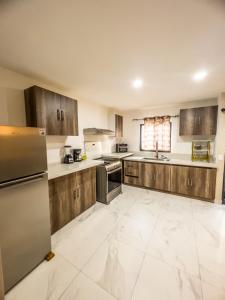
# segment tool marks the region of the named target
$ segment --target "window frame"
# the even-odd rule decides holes
[[[154,152],[157,150],[148,150],[142,149],[142,129],[144,125],[145,124],[140,124],[140,146],[139,144],[140,148],[139,146],[140,151],[147,152]],[[172,127],[172,122],[170,122],[170,150],[166,151],[167,150],[159,150],[159,152],[166,153],[171,153],[171,143]]]

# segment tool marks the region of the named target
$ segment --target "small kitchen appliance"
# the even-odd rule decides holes
[[[73,157],[74,162],[78,162],[82,161],[81,153],[82,149],[72,149]]]
[[[123,153],[128,152],[128,144],[122,143],[117,143],[116,146],[116,152],[119,153]]]
[[[65,145],[64,148],[64,164],[70,164],[74,162],[73,156],[71,152],[71,150],[72,146],[68,145]]]

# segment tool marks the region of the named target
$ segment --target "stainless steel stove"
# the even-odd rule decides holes
[[[97,201],[107,204],[108,204],[121,193],[122,193],[122,164],[119,160],[106,157],[102,157],[95,159],[98,160],[102,160],[104,164],[97,166]]]

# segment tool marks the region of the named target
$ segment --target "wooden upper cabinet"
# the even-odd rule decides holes
[[[68,136],[78,135],[78,126],[77,107],[77,101],[74,100],[70,98],[63,96],[61,96],[61,103],[60,101],[61,107],[61,111],[62,131],[62,135],[70,135]]]
[[[37,86],[32,86],[34,87],[29,88],[24,91],[25,96],[26,118],[27,122],[27,126],[35,127],[46,128],[46,135],[78,135],[78,118],[77,101],[75,100]]]
[[[180,125],[179,132],[180,136],[204,135],[206,136],[215,135],[216,135],[217,126],[217,122],[218,106],[208,106],[210,107],[205,107],[186,109],[181,109],[180,112]]]
[[[119,115],[116,114],[115,117],[115,136],[118,137],[118,138],[123,137],[123,116]]]

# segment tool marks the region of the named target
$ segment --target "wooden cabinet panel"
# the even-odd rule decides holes
[[[184,109],[180,110],[180,130],[179,132],[180,136],[202,135],[210,136],[211,135],[216,135],[217,123],[218,106],[210,106],[208,107],[202,107],[198,108]]]
[[[168,165],[161,164],[147,163],[143,163],[144,167],[143,168],[142,174],[143,178],[143,186],[146,187],[164,191],[170,191],[170,166]]]
[[[0,300],[4,300],[4,285],[3,276],[2,263],[1,252],[1,248],[0,250]]]
[[[151,163],[142,163],[142,165],[143,165],[141,174],[142,178],[143,186],[149,188],[154,188],[155,186],[155,165]]]
[[[170,179],[171,181],[171,176],[170,172],[171,168],[169,165],[159,164],[155,164],[155,181],[154,188],[159,190],[166,191],[170,191],[171,189],[171,184]]]
[[[77,101],[74,100],[64,96],[61,96],[61,101],[60,105],[61,109],[61,119],[62,123],[61,134],[63,135],[67,135],[74,136],[78,135],[78,119],[77,117],[75,118],[74,116],[77,116],[77,106]]]
[[[195,167],[196,168],[191,168],[190,176],[191,194],[192,196],[197,197],[213,200],[215,196],[216,173],[216,169],[197,168]]]
[[[172,166],[171,169],[171,191],[175,193],[186,195],[190,195],[191,193],[190,179],[190,175],[191,167],[181,166]]]
[[[203,108],[199,111],[200,119],[199,124],[200,122],[199,130],[198,134],[203,135],[216,135],[217,127],[217,122],[218,106],[212,106]]]
[[[87,209],[96,203],[96,168],[92,168],[90,169],[84,170],[77,173],[77,184],[78,202],[81,203],[81,212]]]
[[[115,117],[115,133],[116,137],[121,138],[119,137],[123,137],[123,117],[119,115],[116,114]]]
[[[64,96],[42,88],[37,86],[32,86],[34,87],[29,88],[24,91],[25,97],[26,118],[27,122],[27,126],[35,127],[46,128],[46,135],[78,135],[78,124],[77,101],[73,99]]]
[[[180,110],[180,120],[179,135],[182,136],[188,135],[189,136],[194,135],[195,129],[195,109],[184,109]]]
[[[140,186],[143,185],[142,178],[143,180],[143,176],[141,176],[142,168],[142,164],[138,162],[132,161],[124,161],[124,183]]]
[[[141,165],[137,162],[125,161],[124,164],[124,174],[127,176],[139,177],[140,170],[139,166]]]
[[[72,184],[73,181],[71,181],[71,176],[67,176],[59,177],[55,179],[49,181],[49,192],[50,206],[51,228],[51,232],[54,233],[73,219],[72,210],[73,196],[73,192],[74,188]]]
[[[49,190],[50,208],[51,228],[51,232],[54,233],[68,223],[77,216],[93,205],[96,201],[96,168],[90,168],[81,171],[64,176],[53,179],[49,181]]]
[[[42,119],[45,118],[46,122],[46,127],[45,125],[47,135],[61,135],[61,129],[60,110],[60,97],[56,94],[50,91],[43,90],[42,95],[43,93],[43,98],[45,101],[45,115],[44,113]],[[47,101],[44,99],[48,99]],[[38,106],[38,102],[37,100],[37,104]]]

